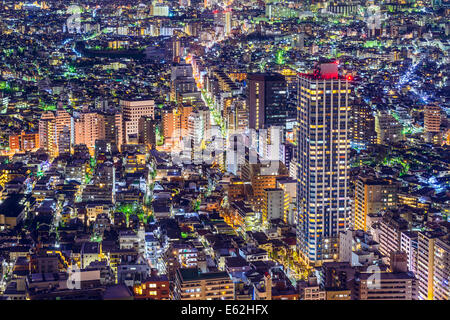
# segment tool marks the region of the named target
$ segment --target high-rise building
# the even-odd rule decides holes
[[[197,91],[197,88],[193,74],[192,66],[189,64],[178,64],[173,66],[172,65],[171,82],[171,90],[170,95],[171,101],[181,102],[181,95],[184,93],[191,93]]]
[[[138,140],[140,144],[143,144],[151,147],[156,145],[155,124],[156,126],[155,120],[151,117],[142,117],[139,119],[138,126]]]
[[[232,131],[242,131],[248,128],[248,123],[249,111],[247,107],[247,101],[243,99],[235,99],[232,104],[230,111],[227,116],[228,129]]]
[[[224,13],[225,19],[225,35],[229,35],[231,34],[232,24],[232,13],[231,8],[227,8]]]
[[[424,133],[425,141],[436,144],[442,144],[442,136],[440,128],[441,122],[441,108],[437,105],[427,105],[424,110]]]
[[[398,186],[392,180],[380,179],[373,177],[364,177],[360,176],[356,181],[355,194],[354,227],[356,229],[367,231],[367,215],[378,213],[380,210],[384,210],[397,204],[397,194]]]
[[[385,256],[385,259],[388,264],[390,263],[390,256],[393,251],[397,251],[401,249],[401,236],[403,232],[408,230],[408,222],[402,218],[399,209],[390,209],[385,211],[381,220],[380,221],[380,226],[379,241],[380,245],[379,249],[381,253]]]
[[[39,134],[21,132],[21,134],[19,135],[13,135],[9,136],[9,147],[13,152],[19,151],[17,152],[31,151],[39,148]]]
[[[39,123],[39,136],[40,148],[48,152],[50,156],[55,157],[57,156],[56,121],[54,113],[49,111],[42,114]]]
[[[176,114],[174,109],[170,110],[164,110],[162,116],[162,131],[164,138],[164,144],[167,146],[171,146],[174,144],[174,140],[175,120]]]
[[[68,155],[71,153],[72,139],[72,134],[73,130],[71,130],[69,126],[64,126],[58,137],[58,151],[59,155]]]
[[[314,263],[333,258],[337,253],[332,249],[340,232],[349,227],[350,218],[349,169],[349,158],[350,146],[349,125],[350,113],[349,98],[351,90],[350,77],[344,78],[339,76],[337,63],[323,63],[318,65],[312,74],[298,74],[297,137],[297,149],[298,163],[297,178],[298,182],[297,205],[299,213],[297,235],[297,243],[300,254],[307,262]]]
[[[163,117],[163,130],[165,142],[166,146],[177,146],[180,142],[182,138],[188,136],[189,132],[189,118],[194,108],[190,105],[179,105],[179,106],[169,111],[164,112]]]
[[[293,225],[296,223],[296,216],[297,210],[296,203],[297,205],[296,198],[297,187],[296,184],[296,180],[289,177],[290,178],[283,178],[277,179],[277,188],[284,190],[284,215],[282,218],[284,222]]]
[[[352,119],[351,134],[352,140],[356,143],[362,143],[375,144],[377,141],[377,135],[375,129],[375,118],[372,113],[370,106],[358,100],[352,106]]]
[[[379,111],[375,118],[375,130],[377,134],[377,144],[384,144],[395,143],[403,140],[402,126],[391,114],[384,112]]]
[[[417,276],[419,283],[419,299],[424,300],[449,300],[450,255],[450,242],[449,234],[450,228],[448,222],[444,222],[440,226],[418,233]]]
[[[74,141],[74,123],[73,118],[60,104],[55,112],[50,111],[43,113],[39,121],[39,134],[40,148],[48,152],[52,157],[56,157],[61,153],[70,153],[71,146]]]
[[[100,140],[104,139],[105,134],[104,125],[104,120],[103,116],[99,113],[95,112],[82,112],[80,117],[75,123],[75,144],[83,144],[87,146],[91,155],[95,153],[95,146],[96,140]]]
[[[284,219],[284,193],[283,189],[277,188],[270,188],[268,189],[264,189],[265,194],[263,202],[262,211],[262,222],[269,222],[275,219]]]
[[[410,231],[401,231],[400,250],[406,253],[407,259],[407,269],[417,275],[417,266],[418,244],[418,232]]]
[[[257,73],[248,75],[247,81],[248,83],[248,97],[247,95],[249,112],[249,129],[257,129],[267,128],[270,126],[286,126],[286,121],[289,117],[290,114],[295,115],[295,109],[289,110],[287,102],[287,84],[285,78],[281,74]]]
[[[121,100],[120,104],[122,108],[124,131],[124,143],[129,143],[130,139],[130,136],[135,136],[137,139],[138,131],[138,122],[140,118],[144,116],[148,116],[154,118],[154,112],[155,104],[154,100],[142,99],[135,99],[133,100]]]
[[[427,134],[429,132],[432,133],[439,133],[440,131],[441,119],[441,108],[437,105],[429,105],[425,107],[424,112],[424,130]]]
[[[106,143],[111,145],[115,145],[115,148],[120,149],[123,143],[124,136],[123,133],[123,117],[122,113],[110,112],[103,112],[102,115],[104,119],[104,128],[105,126],[104,138]]]

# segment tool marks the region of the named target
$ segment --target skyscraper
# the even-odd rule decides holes
[[[249,128],[259,130],[257,129],[267,128],[270,126],[285,126],[289,113],[287,101],[287,84],[285,78],[281,74],[257,73],[248,75],[248,97],[247,95],[249,111]]]
[[[297,197],[299,214],[297,236],[297,244],[301,256],[309,263],[319,263],[324,260],[335,258],[337,246],[335,246],[339,232],[344,230],[349,226],[350,210],[348,186],[349,178],[349,110],[349,97],[351,90],[350,83],[351,77],[344,78],[338,75],[338,65],[334,63],[323,63],[316,66],[313,74],[298,74],[297,138],[298,164],[297,176],[298,180],[298,188]]]

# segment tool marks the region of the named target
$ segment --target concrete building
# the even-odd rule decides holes
[[[417,300],[417,280],[412,272],[380,272],[375,274],[370,272],[359,273],[355,286],[355,298],[358,300]]]
[[[375,130],[377,134],[377,144],[384,144],[395,143],[403,140],[403,136],[402,131],[403,127],[391,114],[384,112],[379,111],[375,118]]]
[[[349,125],[350,113],[349,98],[351,90],[349,79],[340,77],[337,63],[323,63],[316,66],[314,74],[302,74],[298,76],[298,112],[297,145],[298,165],[297,178],[298,182],[297,205],[299,212],[297,235],[299,251],[306,261],[314,263],[333,258],[337,253],[324,248],[325,241],[334,242],[337,238],[340,232],[349,227],[350,217],[350,195],[348,191],[349,177],[349,158],[350,146]],[[330,117],[324,115],[329,113]]]
[[[251,74],[247,76],[248,86],[248,100],[247,104],[249,109],[249,129],[257,129],[267,128],[270,126],[285,126],[289,115],[287,100],[287,86],[285,78],[280,74]],[[290,116],[295,117],[295,113]]]
[[[179,300],[234,300],[234,284],[227,272],[212,272],[202,273],[198,268],[181,268],[176,270],[176,282],[174,295],[174,299]]]
[[[449,288],[448,284],[450,273],[450,248],[449,233],[450,229],[447,224],[423,232],[419,232],[418,237],[417,277],[419,281],[419,300],[448,300],[449,296]]]
[[[95,153],[95,145],[96,141],[104,139],[105,135],[104,124],[104,120],[103,116],[99,113],[95,112],[84,112],[80,114],[80,118],[76,120],[75,125],[75,144],[83,144],[87,146],[91,155]]]
[[[367,215],[374,214],[381,210],[385,210],[397,204],[397,194],[398,186],[392,180],[384,179],[380,179],[373,177],[364,177],[360,176],[356,181],[355,194],[354,227],[356,229],[367,231]]]
[[[283,189],[275,188],[271,188],[269,189],[265,189],[265,196],[263,201],[262,214],[262,218],[263,222],[269,222],[275,219],[284,219],[284,193]]]
[[[389,264],[391,252],[396,251],[401,249],[401,235],[402,231],[406,231],[408,228],[408,222],[399,215],[397,211],[388,210],[384,213],[383,217],[380,222],[380,232],[379,236],[380,248],[379,246],[380,251],[385,257],[386,263]]]
[[[124,137],[124,142],[129,143],[130,139],[130,136],[136,136],[137,137],[139,129],[139,119],[144,116],[148,116],[154,119],[154,112],[155,104],[154,100],[140,99],[136,99],[132,100],[121,100],[120,105],[122,108],[124,131],[123,129]]]

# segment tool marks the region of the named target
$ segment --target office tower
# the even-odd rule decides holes
[[[96,140],[100,140],[104,139],[104,127],[104,119],[102,115],[98,113],[94,112],[84,112],[80,114],[80,118],[76,120],[75,125],[75,144],[82,144],[86,145],[89,150],[90,154],[93,155],[95,151],[95,146]]]
[[[265,193],[263,201],[262,212],[262,219],[263,223],[269,222],[275,219],[284,219],[284,193],[283,189],[277,188],[269,188],[264,190],[264,194]]]
[[[136,99],[132,100],[121,100],[120,105],[122,108],[124,131],[124,143],[129,143],[131,135],[137,137],[138,133],[138,122],[140,118],[144,116],[148,116],[154,118],[154,112],[155,104],[154,100],[140,99]]]
[[[375,144],[377,141],[377,135],[375,129],[375,119],[372,113],[370,106],[364,103],[360,100],[354,102],[352,106],[352,116],[351,135],[352,141],[356,143],[366,144]]]
[[[349,153],[350,149],[349,140],[349,98],[351,90],[349,78],[345,79],[339,76],[337,63],[323,63],[316,66],[314,73],[310,74],[299,74],[298,78],[297,135],[297,145],[298,167],[297,173],[298,185],[297,199],[299,212],[297,236],[298,240],[297,244],[301,255],[307,262],[314,263],[333,258],[338,255],[333,248],[340,232],[349,227],[350,215],[350,195],[348,191],[349,171]]]
[[[39,136],[40,148],[48,152],[51,157],[57,157],[56,124],[55,116],[53,112],[49,111],[44,113],[43,113],[39,121]]]
[[[28,134],[22,131],[20,135],[13,135],[9,136],[9,147],[11,151],[18,152],[31,151],[39,148],[39,134],[29,133]]]
[[[250,74],[247,79],[248,85],[248,91],[247,95],[249,112],[249,129],[259,129],[266,128],[270,126],[286,126],[286,120],[289,118],[290,114],[295,114],[295,110],[289,110],[287,102],[287,85],[285,79],[281,74],[258,73],[256,74]]]
[[[384,112],[379,111],[375,118],[375,130],[377,134],[377,144],[386,144],[395,143],[403,140],[403,136],[402,131],[403,127],[391,114]]]
[[[373,177],[367,177],[359,176],[356,181],[355,194],[354,228],[357,230],[362,230],[367,231],[367,215],[377,213],[381,210],[384,210],[397,204],[397,195],[398,185],[391,180],[385,179],[380,179]]]
[[[150,117],[146,116],[148,117],[141,117],[139,120],[138,127],[138,140],[140,144],[143,144],[149,146],[150,148],[156,145],[155,126],[156,125],[155,120],[154,121],[153,117]]]
[[[448,283],[450,275],[450,242],[449,233],[450,229],[448,222],[444,222],[439,226],[435,226],[431,229],[419,232],[418,237],[417,276],[419,283],[419,299],[424,300],[449,300],[449,285]]]

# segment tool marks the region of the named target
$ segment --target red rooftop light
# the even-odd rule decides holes
[[[353,76],[351,75],[347,75],[346,79],[349,81],[352,81],[353,80]]]

